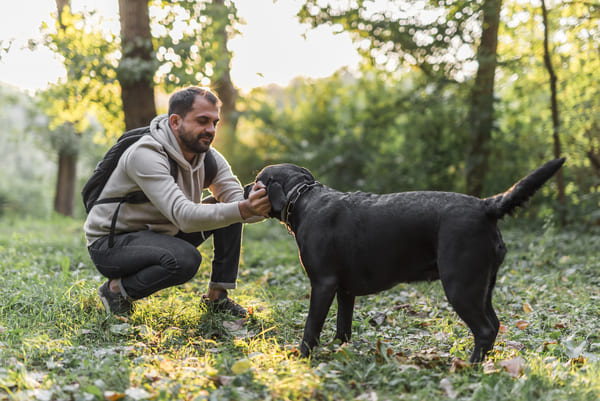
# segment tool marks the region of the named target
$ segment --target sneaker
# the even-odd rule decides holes
[[[209,311],[218,312],[228,312],[237,317],[246,318],[248,315],[247,309],[243,307],[228,297],[227,291],[222,291],[219,296],[218,300],[211,300],[205,295],[202,296],[202,301],[206,306]]]
[[[103,284],[99,287],[97,292],[107,313],[111,313],[117,315],[127,315],[131,313],[133,307],[133,303],[129,300],[123,297],[121,293],[115,293],[110,290],[109,285],[110,279]]]

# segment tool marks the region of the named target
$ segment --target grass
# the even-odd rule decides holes
[[[440,283],[401,284],[390,291],[357,299],[352,343],[342,346],[329,343],[335,332],[335,304],[322,332],[322,344],[309,361],[298,357],[296,347],[301,337],[308,306],[309,283],[299,263],[295,243],[282,226],[272,221],[245,227],[243,262],[234,299],[254,310],[247,321],[207,313],[199,303],[209,277],[210,246],[202,245],[204,261],[197,276],[185,285],[160,292],[138,303],[135,312],[127,321],[105,315],[94,291],[103,280],[87,256],[79,221],[56,218],[50,221],[1,221],[0,240],[0,400],[342,400],[509,400],[595,400],[600,398],[600,320],[598,302],[600,295],[600,231],[560,230],[552,226],[506,227],[503,231],[509,252],[499,275],[494,302],[503,326],[489,361],[479,366],[465,366],[472,348],[472,335],[446,302]]]

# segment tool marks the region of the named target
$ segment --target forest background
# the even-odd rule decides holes
[[[67,77],[31,94],[6,85],[0,86],[0,171],[0,215],[46,217],[54,212],[81,218],[85,214],[77,193],[101,157],[125,130],[148,124],[156,114],[165,113],[168,93],[191,84],[212,87],[224,101],[216,146],[228,159],[243,184],[267,163],[292,162],[309,168],[322,183],[344,191],[360,190],[380,193],[427,189],[463,192],[478,196],[489,196],[502,191],[546,160],[566,155],[567,165],[550,185],[546,186],[526,213],[533,217],[554,218],[564,224],[595,225],[600,221],[600,43],[600,4],[596,1],[447,0],[429,1],[306,1],[298,14],[299,20],[315,28],[325,24],[350,35],[362,58],[360,69],[342,69],[325,79],[298,78],[286,86],[269,85],[243,93],[232,80],[230,72],[233,54],[228,45],[242,26],[234,3],[228,0],[200,1],[119,0],[120,36],[104,30],[102,16],[90,11],[71,13],[69,0],[58,0],[54,24],[41,24],[44,39],[28,43],[32,47],[46,47],[62,57]],[[0,39],[0,60],[13,50],[11,38]]]

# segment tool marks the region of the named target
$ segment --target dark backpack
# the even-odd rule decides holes
[[[118,214],[122,203],[127,203],[138,204],[150,201],[143,191],[134,191],[120,197],[115,197],[98,199],[105,185],[115,168],[122,154],[133,144],[145,135],[150,133],[150,127],[142,127],[125,132],[107,152],[104,157],[97,165],[92,175],[85,184],[81,193],[86,212],[87,214],[96,204],[115,203],[119,204],[113,216],[111,226],[109,238],[109,247],[112,247],[115,226]],[[205,173],[204,188],[208,187],[216,175],[217,169],[216,161],[212,152],[207,151],[204,160]],[[178,173],[178,168],[176,162],[169,156],[170,172],[176,182]]]

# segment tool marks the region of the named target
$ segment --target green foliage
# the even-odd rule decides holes
[[[466,2],[461,0],[412,2],[390,0],[380,10],[373,1],[338,3],[309,0],[298,14],[302,20],[316,26],[327,24],[349,33],[369,64],[392,71],[402,67],[417,66],[438,84],[449,78],[464,83],[463,93],[472,83],[468,80],[475,68],[473,58],[480,34],[480,14],[486,2]],[[540,5],[536,3],[504,0],[502,9],[498,53],[501,62],[497,71],[495,116],[490,167],[484,183],[484,193],[489,194],[505,190],[515,179],[553,156],[553,150],[549,79],[543,60],[543,27]],[[549,12],[549,29],[551,61],[558,76],[560,129],[559,134],[563,155],[567,156],[566,179],[567,210],[572,220],[597,222],[600,208],[600,168],[593,166],[592,158],[600,159],[600,136],[598,78],[600,35],[596,3],[577,2],[551,2]],[[458,164],[445,161],[441,164],[453,169]],[[437,113],[434,107],[430,120],[435,125]],[[549,185],[543,192],[547,195],[556,190]],[[457,97],[456,101],[468,104],[465,97]],[[423,114],[418,108],[413,112]]]
[[[339,73],[330,78],[305,82],[298,80],[290,87],[278,90],[256,90],[247,97],[247,108],[240,123],[240,131],[246,133],[242,140],[256,150],[258,157],[268,163],[291,162],[308,167],[320,181],[341,190],[364,190],[378,192],[395,192],[414,189],[433,189],[460,190],[462,186],[461,166],[465,149],[466,132],[463,125],[466,114],[459,101],[464,95],[456,85],[444,85],[430,81],[422,75],[412,74],[397,78],[374,70],[360,78],[346,73]]]
[[[44,44],[62,57],[68,76],[60,82],[39,93],[39,106],[49,118],[48,131],[55,131],[69,143],[74,143],[73,134],[79,135],[89,130],[95,131],[98,140],[103,140],[102,131],[108,132],[108,138],[124,131],[122,108],[116,74],[118,48],[113,36],[99,29],[103,19],[98,19],[94,14],[72,13],[67,6],[62,11],[61,17],[54,27],[42,26],[45,37]],[[90,122],[96,120],[97,124],[91,125]],[[59,141],[54,140],[55,144],[62,145]]]
[[[592,168],[588,154],[597,152],[600,145],[600,98],[598,94],[599,78],[596,72],[600,66],[600,31],[597,25],[598,19],[594,15],[594,6],[587,3],[568,4],[559,2],[549,9],[549,29],[552,60],[558,79],[559,135],[562,145],[562,152],[568,159],[564,171],[567,182],[566,194],[569,199],[568,214],[576,221],[597,222],[600,215],[599,171]],[[497,130],[494,134],[494,149],[492,157],[497,168],[487,177],[487,182],[499,182],[514,165],[501,161],[511,159],[532,161],[552,157],[552,127],[550,111],[550,86],[543,60],[541,9],[530,2],[504,2],[504,24],[500,31],[499,48],[502,69],[497,85],[499,97],[497,109]],[[553,187],[547,187],[544,192],[554,191]]]
[[[600,232],[562,231],[549,224],[544,227],[510,226],[503,229],[509,253],[500,271],[494,302],[503,327],[489,361],[481,366],[465,366],[461,361],[469,357],[473,338],[447,303],[440,283],[401,284],[386,292],[357,298],[351,343],[343,346],[329,343],[335,331],[335,303],[325,325],[321,345],[310,360],[300,359],[294,351],[301,337],[308,304],[309,285],[298,259],[295,243],[282,226],[273,221],[246,226],[238,289],[231,294],[254,311],[247,321],[210,314],[199,304],[210,274],[210,243],[200,248],[205,260],[196,278],[182,286],[165,290],[137,303],[134,314],[126,321],[106,316],[94,291],[103,280],[88,259],[80,221],[56,217],[47,221],[3,219],[0,225],[0,286],[4,300],[0,305],[0,400],[25,399],[146,399],[315,400],[382,399],[565,400],[590,400],[599,398],[600,351],[598,334],[598,261],[596,255],[600,242]]]
[[[157,78],[168,92],[183,86],[196,85],[200,84],[206,86],[213,82],[217,81],[228,68],[232,57],[231,51],[226,48],[226,41],[222,36],[222,31],[229,37],[237,34],[236,25],[240,23],[235,5],[232,1],[206,1],[186,0],[177,2],[161,0],[156,0],[151,3],[151,25],[157,59],[160,64],[158,71]]]
[[[481,29],[479,20],[481,1],[449,0],[440,1],[436,0],[415,2],[400,0],[391,0],[380,2],[365,0],[344,3],[314,0],[307,0],[298,15],[303,22],[308,22],[314,27],[327,24],[350,33],[364,57],[374,65],[381,65],[391,72],[403,67],[418,67],[428,75],[439,80],[450,79],[464,82],[466,72],[471,66],[475,54],[473,46],[477,44]]]

